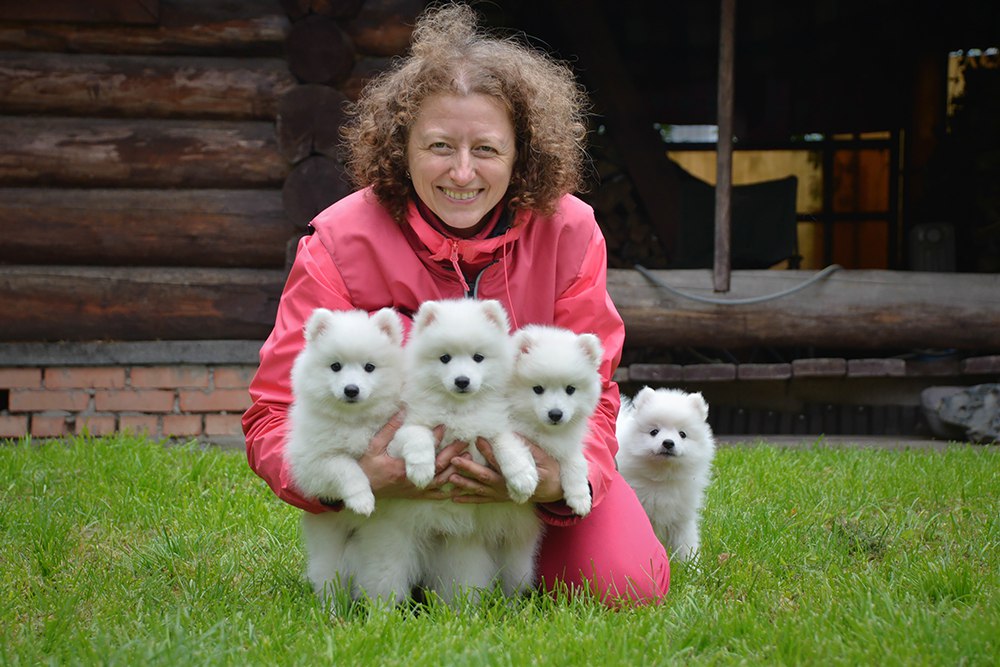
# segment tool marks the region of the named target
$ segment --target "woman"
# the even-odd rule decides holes
[[[331,511],[316,499],[302,497],[290,481],[283,453],[290,394],[289,371],[303,344],[302,326],[314,308],[377,310],[388,305],[409,318],[424,301],[465,296],[502,301],[516,328],[534,322],[598,334],[604,344],[603,391],[586,446],[594,508],[586,518],[576,517],[562,501],[558,464],[531,443],[541,478],[532,500],[547,527],[537,566],[542,584],[549,589],[590,590],[609,604],[659,601],[669,587],[669,563],[636,497],[615,469],[615,421],[620,398],[612,376],[620,357],[625,328],[606,291],[606,247],[591,208],[569,194],[580,187],[584,162],[584,95],[567,68],[526,47],[478,32],[474,11],[460,4],[427,11],[415,27],[411,56],[366,87],[344,132],[353,176],[361,189],[323,211],[313,222],[314,234],[303,239],[283,292],[273,331],[260,351],[261,365],[250,387],[253,403],[243,419],[250,465],[284,501],[311,512]],[[374,439],[360,462],[370,479],[375,497],[449,498],[456,502],[509,501],[503,479],[493,467],[481,466],[462,453],[464,442],[443,447],[431,488],[420,491],[406,480],[404,462],[386,454],[386,446],[402,420],[396,417]]]

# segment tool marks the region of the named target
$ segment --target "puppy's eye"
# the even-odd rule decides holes
[[[370,363],[366,363],[364,367],[365,372],[368,373],[372,373],[376,368],[375,364]]]
[[[473,358],[474,362],[479,363],[480,363],[484,360],[484,356],[481,354],[478,353],[474,354],[472,358]]]
[[[575,393],[576,389],[576,387],[571,385],[568,385],[565,389],[567,395],[571,395]]]
[[[649,433],[650,436],[654,437],[658,435],[659,431],[659,429],[655,429],[654,427]]]
[[[682,439],[686,439],[687,437],[686,433],[683,431],[679,431],[679,435]]]
[[[342,365],[338,362],[334,362],[331,366],[331,370],[334,372],[338,372],[342,369]]]
[[[535,394],[540,395],[544,393],[544,389],[541,385],[537,385],[533,387],[533,390]]]
[[[441,363],[446,364],[448,364],[451,360],[451,355],[447,354],[443,354],[440,358]]]

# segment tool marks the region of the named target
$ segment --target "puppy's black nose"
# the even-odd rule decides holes
[[[346,397],[351,398],[357,398],[360,393],[359,386],[352,384],[344,387],[343,392]]]
[[[675,446],[674,440],[668,439],[661,442],[662,446],[665,451],[672,451]]]
[[[553,424],[559,423],[563,417],[563,412],[559,409],[553,408],[548,411],[548,417]]]
[[[469,378],[465,376],[459,376],[454,379],[455,386],[462,390],[464,390],[468,388],[470,384]]]

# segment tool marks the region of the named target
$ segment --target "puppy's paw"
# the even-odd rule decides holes
[[[433,479],[435,466],[433,456],[427,461],[420,460],[416,461],[412,457],[406,461],[406,468],[407,478],[416,486],[422,489],[427,487]]]
[[[374,510],[375,506],[375,498],[371,490],[364,492],[360,492],[351,496],[344,498],[344,503],[347,508],[362,516],[370,516]]]
[[[537,470],[532,464],[517,471],[507,472],[506,477],[506,483],[509,494],[514,501],[518,503],[525,503],[534,493],[538,483],[538,475]]]
[[[592,500],[588,489],[588,492],[580,494],[565,494],[565,503],[579,516],[586,516],[590,511],[592,507]]]

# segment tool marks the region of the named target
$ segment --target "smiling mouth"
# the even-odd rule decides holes
[[[449,198],[461,201],[471,200],[479,194],[480,190],[476,190],[465,192],[461,192],[441,187],[440,189],[443,194]]]

